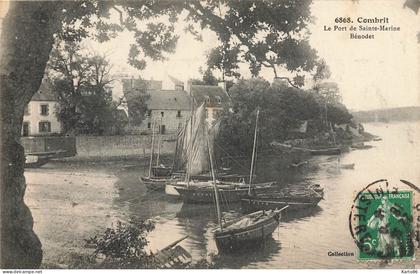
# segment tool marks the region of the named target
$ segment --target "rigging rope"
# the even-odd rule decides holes
[[[221,149],[228,157],[229,158],[231,158],[235,163],[244,168],[246,168],[245,166],[240,163],[232,156],[219,145],[216,143],[215,143],[217,147]]]

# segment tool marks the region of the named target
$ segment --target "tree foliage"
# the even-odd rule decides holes
[[[257,109],[260,109],[259,128],[259,142],[262,147],[267,147],[274,140],[280,141],[285,140],[289,137],[289,132],[301,125],[303,121],[309,120],[315,125],[315,129],[307,134],[315,134],[324,131],[330,130],[329,123],[338,124],[349,123],[352,117],[343,105],[331,104],[327,103],[324,98],[313,92],[303,90],[285,86],[275,82],[271,85],[265,80],[256,78],[248,80],[239,80],[229,91],[232,103],[228,108],[224,109],[221,115],[221,130],[217,139],[218,144],[230,152],[230,153],[244,155],[249,154],[252,148],[253,136]],[[328,121],[324,121],[324,106],[327,106],[328,116]]]
[[[261,1],[256,0],[246,1],[224,1],[210,0],[205,2],[199,1],[191,1],[187,8],[193,21],[198,22],[201,27],[206,27],[217,33],[221,45],[216,47],[209,53],[208,66],[222,71],[223,75],[239,77],[238,63],[246,61],[253,76],[258,76],[263,66],[272,69],[275,77],[279,77],[278,72],[283,69],[293,73],[297,76],[303,77],[303,72],[311,72],[317,65],[317,52],[309,46],[307,26],[312,20],[310,9],[311,0]],[[301,78],[294,78],[301,81],[293,82],[299,87],[302,83]]]
[[[108,84],[113,80],[109,78],[111,66],[105,56],[83,54],[81,49],[78,44],[71,42],[66,43],[58,43],[51,53],[49,64],[50,72],[50,76],[53,80],[53,90],[58,96],[58,100],[59,104],[57,113],[59,119],[63,125],[64,132],[70,132],[88,134],[108,134],[121,132],[125,121],[121,117],[117,102],[113,102],[110,90]]]
[[[150,98],[150,96],[147,92],[148,88],[148,83],[140,78],[136,80],[136,86],[131,89],[127,90],[124,89],[124,95],[123,102],[126,106],[128,110],[128,114],[129,120],[131,125],[137,126],[141,124],[145,117],[148,109],[147,106],[147,102]]]

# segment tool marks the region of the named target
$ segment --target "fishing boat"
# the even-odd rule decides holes
[[[153,120],[152,132],[151,151],[150,156],[148,176],[147,177],[141,176],[140,179],[146,186],[148,190],[157,191],[163,191],[167,182],[176,179],[176,177],[172,177],[170,176],[172,172],[172,168],[165,167],[164,165],[160,163],[160,143],[161,139],[160,128],[161,127],[159,124],[158,147],[158,151],[156,159],[156,163],[157,164],[153,165],[154,155],[155,131],[156,122]]]
[[[245,215],[239,218],[220,225],[214,232],[214,238],[219,252],[232,252],[240,250],[251,245],[255,247],[259,246],[263,243],[265,239],[272,235],[272,234],[278,226],[281,218],[281,212],[289,206],[286,206],[278,210],[260,211]]]
[[[250,245],[257,246],[262,244],[275,230],[278,226],[281,216],[281,212],[289,206],[286,206],[280,209],[265,211],[260,211],[245,215],[233,220],[222,223],[222,216],[220,208],[220,200],[219,193],[222,191],[217,184],[214,173],[212,170],[213,180],[213,187],[219,226],[214,231],[214,238],[219,252],[234,252]],[[251,190],[252,177],[255,157],[255,152],[257,131],[259,110],[257,110],[256,126],[255,127],[253,152],[250,175],[250,185],[247,191],[250,192]],[[209,150],[209,155],[211,166],[213,166],[212,161],[212,156]]]
[[[184,170],[187,172],[173,172],[172,175],[177,175],[179,179],[175,181],[173,180],[165,185],[165,193],[170,196],[180,197],[181,195],[176,188],[187,189],[188,193],[194,193],[198,187],[201,189],[205,187],[211,192],[211,184],[212,176],[210,172],[210,167],[206,145],[206,136],[210,139],[209,144],[209,150],[213,154],[214,139],[218,131],[218,124],[208,129],[206,128],[205,113],[205,108],[203,103],[196,110],[183,128],[179,132],[177,140],[177,147],[175,155],[174,168],[177,170]],[[242,174],[228,173],[223,169],[218,171],[218,179],[225,184],[230,184],[235,186],[245,184],[247,175]],[[213,201],[206,201],[211,203]]]
[[[306,190],[291,191],[288,189],[283,189],[282,191],[253,195],[248,196],[241,199],[241,207],[244,212],[252,212],[260,210],[266,210],[279,209],[285,206],[289,206],[289,210],[300,210],[317,206],[319,202],[323,199],[324,193],[323,189],[318,184],[310,186]]]
[[[255,132],[250,172],[248,183],[247,185],[244,179],[242,182],[228,181],[224,181],[222,185],[220,181],[216,182],[220,190],[220,195],[223,201],[227,203],[232,203],[239,202],[242,196],[244,196],[251,190],[256,193],[266,191],[272,188],[273,182],[252,185],[252,180],[255,178],[254,169],[256,157],[256,141],[257,135]],[[215,197],[211,181],[208,181],[207,184],[203,183],[199,185],[195,184],[189,180],[187,175],[187,180],[179,182],[175,184],[167,184],[165,189],[166,193],[173,193],[173,195],[179,194],[185,203],[213,203]],[[195,136],[200,136],[198,133],[201,133],[201,138],[199,140],[198,148],[194,149],[197,155],[201,152],[200,155],[204,157],[206,153],[201,149],[205,146],[204,142],[206,137],[209,139],[207,147],[209,152],[207,152],[213,156],[213,144],[210,140],[210,137],[214,137],[211,131],[207,130],[204,120],[201,129]],[[191,168],[195,162],[193,161],[189,166],[189,172],[193,173],[196,169]],[[204,161],[197,157],[195,158],[199,163],[203,163]],[[255,130],[257,131],[258,121],[258,114],[257,116],[257,121]],[[214,169],[211,168],[212,178],[214,175]]]
[[[202,182],[198,185],[192,184],[188,187],[186,186],[174,186],[175,190],[179,193],[185,203],[213,203],[215,198],[212,184],[211,180],[207,182]],[[235,203],[240,201],[242,197],[246,196],[249,190],[250,185],[248,184],[241,185],[230,182],[231,183],[216,182],[218,185],[219,191],[222,201],[229,203]],[[267,191],[273,188],[274,182],[270,182],[268,183],[256,184],[252,186],[252,191],[255,193],[259,193]]]

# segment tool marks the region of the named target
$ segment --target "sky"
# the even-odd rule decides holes
[[[311,46],[318,51],[318,55],[325,59],[330,68],[332,74],[330,80],[338,83],[344,102],[351,110],[362,110],[392,107],[420,105],[420,53],[416,35],[420,28],[420,14],[416,15],[411,9],[403,9],[404,0],[360,0],[355,3],[347,0],[314,0],[311,9],[312,15],[317,19],[309,27],[311,33],[310,40]],[[191,35],[183,33],[181,24],[176,31],[181,35],[175,53],[169,56],[165,62],[148,62],[147,68],[140,72],[128,65],[127,60],[129,46],[133,39],[130,33],[124,32],[117,38],[109,42],[99,45],[93,41],[85,41],[85,45],[92,51],[107,54],[111,61],[114,73],[120,73],[136,77],[140,74],[143,78],[159,80],[166,79],[170,75],[184,81],[200,77],[199,68],[205,67],[206,55],[211,48],[218,44],[216,35],[207,30],[202,30],[203,42],[196,41]],[[334,23],[335,18],[349,16],[355,21],[360,17],[388,17],[390,24],[401,28],[400,32],[374,32],[375,39],[369,40],[349,40],[349,32],[324,32],[324,25],[328,26],[339,25]],[[272,82],[273,76],[271,70],[262,71],[261,76]],[[240,70],[243,77],[251,77],[247,67],[243,65]],[[4,5],[0,5],[0,11],[4,11]]]

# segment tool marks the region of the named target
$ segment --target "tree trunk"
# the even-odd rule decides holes
[[[59,26],[59,4],[51,2],[15,2],[11,1],[8,13],[3,22],[0,44],[0,96],[1,134],[1,190],[0,194],[1,208],[1,241],[0,258],[1,268],[36,268],[40,266],[42,259],[41,243],[33,230],[33,219],[30,211],[24,202],[24,195],[26,186],[24,174],[24,166],[25,158],[23,148],[20,143],[20,139],[24,108],[39,87],[41,83],[54,39],[53,35]]]

